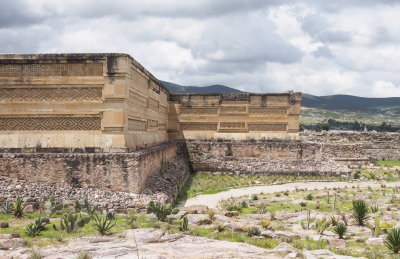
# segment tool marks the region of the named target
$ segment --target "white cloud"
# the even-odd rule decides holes
[[[352,1],[288,0],[195,0],[189,1],[167,0],[117,0],[113,1],[99,0],[66,0],[62,1],[40,0],[14,0],[5,2],[0,10],[0,51],[10,53],[63,52],[122,52],[130,54],[160,79],[188,85],[223,84],[248,91],[261,92],[279,92],[291,89],[317,95],[338,94],[350,94],[366,96],[399,96],[400,72],[400,18],[400,3],[395,1],[356,0]]]
[[[397,96],[400,96],[400,85],[397,86],[390,82],[384,81],[375,81],[373,84],[372,91],[373,95],[377,97]]]

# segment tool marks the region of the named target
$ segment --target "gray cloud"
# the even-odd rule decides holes
[[[277,92],[292,89],[313,94],[341,93],[370,95],[400,95],[397,91],[399,84],[400,37],[396,34],[400,29],[400,21],[396,18],[400,10],[399,1],[367,0],[339,0],[335,1],[305,0],[193,0],[189,1],[167,0],[138,1],[134,0],[88,0],[84,1],[72,0],[57,1],[49,0],[14,0],[3,2],[0,11],[0,52],[7,53],[66,52],[124,52],[130,54],[161,79],[189,85],[225,84],[248,91],[262,92],[270,91]],[[379,87],[386,89],[380,93]]]

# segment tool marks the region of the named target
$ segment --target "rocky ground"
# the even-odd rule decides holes
[[[204,205],[210,208],[217,208],[220,201],[222,201],[234,197],[240,197],[246,195],[250,195],[264,193],[274,193],[288,191],[293,191],[297,189],[305,189],[314,190],[316,189],[321,190],[327,188],[331,188],[335,187],[340,188],[349,188],[352,186],[358,186],[361,188],[373,187],[374,188],[378,187],[382,184],[377,181],[370,181],[361,180],[357,181],[352,181],[348,182],[342,181],[324,182],[326,181],[318,182],[299,182],[282,184],[272,185],[256,186],[244,188],[237,189],[233,189],[226,191],[213,194],[201,195],[194,197],[182,202],[181,205],[182,207],[195,205]],[[392,187],[400,186],[400,182],[390,182],[386,185]]]
[[[44,259],[71,259],[76,258],[79,253],[86,252],[94,258],[124,258],[128,259],[141,258],[153,259],[172,258],[253,258],[268,258],[272,259],[279,258],[294,258],[300,255],[301,251],[286,243],[282,243],[274,249],[269,250],[246,244],[237,242],[230,242],[190,236],[181,234],[167,234],[160,230],[152,229],[138,229],[136,230],[129,230],[117,236],[109,237],[88,237],[78,238],[70,241],[68,245],[56,247],[50,247],[38,250]],[[306,250],[301,252],[305,258],[344,259],[353,257],[343,256],[339,256],[327,250],[318,250],[310,251]],[[29,259],[31,249],[27,248],[12,249],[14,250],[4,251],[0,250],[0,258],[5,259]],[[0,243],[5,240],[0,240]]]

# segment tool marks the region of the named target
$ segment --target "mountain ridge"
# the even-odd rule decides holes
[[[343,94],[323,96],[317,96],[303,93],[302,106],[307,107],[323,109],[345,110],[358,111],[364,111],[377,112],[389,109],[400,115],[400,97],[376,98],[362,97],[350,95],[343,95]],[[244,93],[244,92],[234,88],[222,85],[213,85],[201,87],[197,86],[185,86],[165,81],[159,81],[163,84],[172,92],[177,93]]]

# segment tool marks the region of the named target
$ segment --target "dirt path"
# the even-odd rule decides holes
[[[335,187],[340,188],[350,188],[353,186],[360,186],[360,188],[368,188],[369,185],[373,188],[377,188],[380,187],[381,183],[375,181],[359,182],[347,182],[339,181],[337,182],[299,182],[276,185],[272,185],[256,186],[237,189],[233,189],[215,194],[201,195],[189,199],[181,203],[180,206],[202,205],[206,205],[210,208],[217,208],[218,204],[221,200],[225,200],[234,197],[239,197],[249,195],[264,193],[273,193],[285,191],[293,191],[297,188],[312,190],[318,189],[319,190],[326,188],[324,187],[331,188]],[[397,186],[400,187],[400,182],[392,182],[384,184],[388,187],[393,187]]]

